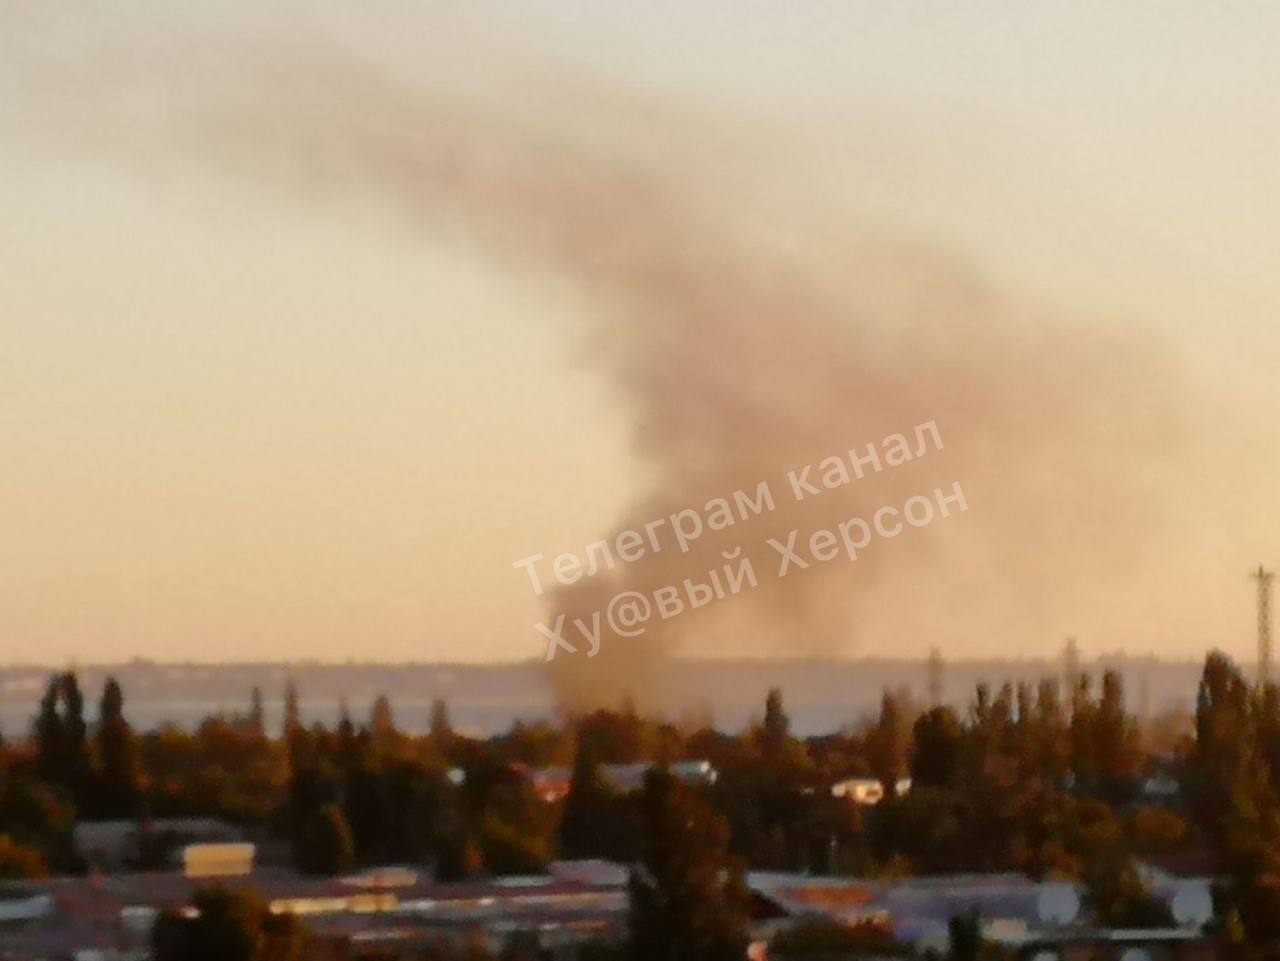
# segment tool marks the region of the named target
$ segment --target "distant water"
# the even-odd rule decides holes
[[[107,668],[94,665],[78,667],[89,715],[94,715],[105,676],[114,674],[124,688],[128,720],[142,730],[170,722],[191,730],[210,714],[247,712],[253,686],[262,687],[269,730],[279,730],[284,688],[291,678],[298,689],[304,722],[334,724],[343,696],[357,722],[365,718],[374,699],[383,692],[391,699],[397,724],[411,734],[426,731],[434,699],[445,699],[456,728],[484,736],[508,729],[516,720],[535,721],[555,718],[557,712],[538,662],[490,666],[464,665],[299,664],[172,665],[137,662]],[[673,720],[710,717],[721,730],[736,731],[761,714],[769,688],[780,687],[796,734],[809,735],[834,732],[875,712],[883,689],[905,689],[922,701],[927,682],[924,662],[868,659],[853,661],[671,661],[662,672],[660,709]],[[1093,674],[1112,666],[1124,675],[1131,711],[1153,713],[1193,707],[1201,663],[1118,658],[1082,665]],[[1028,660],[963,662],[948,665],[944,674],[944,701],[966,708],[977,682],[1034,681],[1059,674],[1055,663]],[[0,668],[0,728],[10,740],[28,732],[51,668]]]

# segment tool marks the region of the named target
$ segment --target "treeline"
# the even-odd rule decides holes
[[[1193,721],[1169,751],[1145,743],[1117,673],[1079,677],[1064,695],[1058,682],[976,689],[967,711],[918,707],[903,693],[885,692],[878,716],[836,734],[804,739],[793,735],[780,691],[771,691],[759,720],[737,735],[646,718],[630,707],[585,714],[561,725],[518,723],[503,735],[477,740],[453,730],[445,704],[436,704],[429,733],[415,737],[399,730],[386,697],[358,724],[343,707],[333,727],[300,723],[297,690],[286,691],[284,732],[273,738],[263,728],[262,693],[255,691],[245,715],[210,717],[193,733],[170,726],[139,734],[127,723],[120,685],[108,679],[91,725],[75,674],[53,676],[28,740],[0,746],[0,872],[11,876],[82,870],[69,833],[76,818],[220,817],[288,842],[300,870],[323,874],[390,862],[428,865],[443,879],[538,871],[555,857],[605,857],[633,864],[653,855],[662,820],[647,792],[620,793],[604,773],[606,764],[708,759],[720,774],[710,786],[669,788],[705,818],[704,841],[740,867],[868,875],[1003,870],[1084,882],[1091,909],[1102,924],[1121,926],[1167,924],[1167,912],[1145,888],[1140,862],[1192,865],[1219,875],[1224,936],[1243,944],[1280,936],[1280,848],[1280,697],[1274,687],[1255,690],[1226,657],[1207,657]],[[874,777],[884,784],[884,800],[869,808],[832,795],[832,786],[851,777]],[[547,765],[573,769],[567,797],[552,804],[538,797],[530,771]],[[1161,773],[1177,780],[1177,796],[1148,801],[1142,785]]]

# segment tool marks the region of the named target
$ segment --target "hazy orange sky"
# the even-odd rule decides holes
[[[538,257],[539,220],[587,216],[591,197],[507,223],[500,198],[412,187],[421,156],[444,156],[468,169],[432,173],[484,185],[484,170],[522,170],[545,139],[613,177],[591,182],[668,186],[716,234],[797,265],[855,327],[868,312],[894,327],[889,295],[846,281],[850,251],[910,251],[1018,303],[1014,358],[1054,352],[1063,316],[1088,344],[1151,344],[1150,355],[1095,365],[1071,384],[1092,419],[1062,438],[1061,462],[1081,464],[1082,489],[1067,497],[1056,477],[1038,509],[1051,520],[1012,544],[1039,485],[1034,470],[1018,470],[927,556],[881,570],[855,629],[815,646],[709,627],[682,640],[690,652],[892,654],[1052,654],[1073,633],[1085,650],[1196,656],[1212,644],[1248,658],[1252,642],[1250,566],[1280,561],[1275,440],[1280,198],[1279,9],[1270,4],[1132,3],[540,3],[198,4],[123,3],[81,9],[0,0],[0,660],[229,659],[511,659],[543,654],[532,625],[549,614],[511,562],[539,550],[551,556],[609,534],[665,471],[650,455],[632,387],[601,359],[622,322],[564,258]],[[1109,500],[1107,404],[1171,413],[1142,484]],[[910,336],[960,337],[937,309]],[[939,387],[927,409],[947,431],[949,394]],[[1160,492],[1155,526],[1135,490]],[[792,344],[784,321],[770,346],[783,356]],[[570,163],[558,188],[572,195],[581,185]],[[875,438],[851,431],[832,450]]]

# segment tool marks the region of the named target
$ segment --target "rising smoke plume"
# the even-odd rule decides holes
[[[777,511],[698,541],[687,555],[669,549],[550,595],[547,616],[590,617],[618,590],[652,591],[722,564],[721,552],[740,546],[761,574],[758,590],[651,626],[640,639],[603,636],[599,657],[559,655],[550,674],[563,703],[575,707],[649,696],[654,663],[674,651],[809,653],[845,651],[931,595],[977,604],[982,588],[1035,605],[1065,566],[1136,557],[1163,515],[1161,490],[1172,439],[1181,433],[1181,377],[1158,341],[1061,318],[998,289],[960,256],[842,222],[787,186],[806,177],[803,165],[759,170],[745,153],[700,154],[701,164],[680,148],[699,138],[691,117],[629,91],[621,100],[646,128],[642,149],[591,83],[560,75],[540,97],[499,84],[485,90],[376,63],[316,33],[181,22],[158,15],[150,33],[95,36],[92,56],[79,59],[55,25],[42,24],[49,42],[9,52],[37,63],[16,95],[39,99],[51,118],[45,135],[129,163],[170,165],[252,180],[310,203],[371,202],[425,232],[480,250],[531,280],[569,281],[585,293],[595,321],[586,350],[626,404],[636,453],[650,469],[652,486],[602,538],[767,480],[776,492]],[[767,538],[828,527],[955,481],[964,486],[969,513],[870,547],[856,564],[838,561],[778,580]],[[797,505],[786,488],[786,472],[928,421],[940,425],[946,450]],[[758,212],[763,190],[796,243],[772,244]],[[919,570],[936,570],[944,557],[954,581],[922,585]],[[530,630],[530,655],[541,655],[540,638]]]

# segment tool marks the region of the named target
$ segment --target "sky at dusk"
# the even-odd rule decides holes
[[[511,562],[580,548],[687,498],[695,508],[720,484],[784,483],[785,470],[934,418],[949,443],[888,497],[958,479],[971,507],[955,524],[911,532],[869,567],[827,572],[797,595],[781,589],[670,625],[663,650],[725,656],[861,655],[1046,656],[1074,634],[1083,649],[1194,658],[1213,645],[1247,659],[1253,646],[1251,567],[1280,562],[1275,426],[1280,328],[1280,114],[1275,108],[1280,8],[1268,4],[1128,3],[523,3],[117,4],[85,8],[0,1],[0,661],[270,659],[491,661],[542,657],[546,642],[532,627],[558,610]]]

